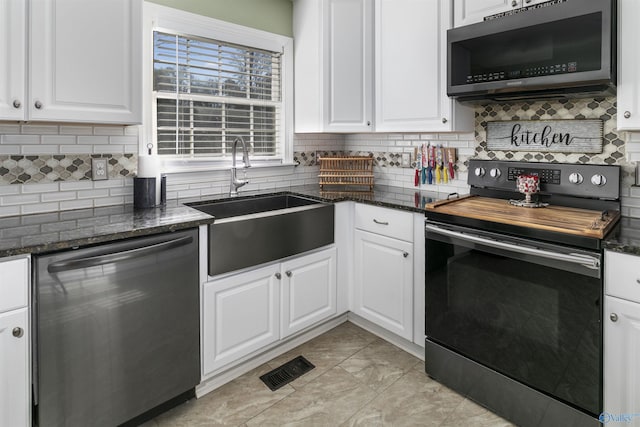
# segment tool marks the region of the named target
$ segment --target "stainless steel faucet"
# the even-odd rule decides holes
[[[248,168],[251,167],[249,158],[249,154],[247,145],[242,137],[239,136],[234,139],[232,147],[232,167],[231,171],[230,192],[230,196],[234,196],[238,195],[238,188],[239,188],[250,182],[247,180],[241,180],[237,179],[236,164],[236,158],[237,144],[239,141],[242,145],[243,153],[243,158],[244,168]]]

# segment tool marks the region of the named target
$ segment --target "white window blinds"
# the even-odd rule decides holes
[[[281,54],[202,38],[164,33],[156,31],[154,35],[154,82],[155,126],[158,154],[182,157],[230,158],[232,141],[239,135],[250,144],[253,158],[263,157],[268,159],[281,158],[280,117],[282,109],[281,92]]]

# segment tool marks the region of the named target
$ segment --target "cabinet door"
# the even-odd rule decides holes
[[[26,45],[26,0],[0,0],[0,120],[25,120],[25,103]]]
[[[354,312],[364,318],[408,340],[413,340],[413,265],[412,244],[360,230],[355,230],[355,257]]]
[[[28,258],[14,258],[16,259],[4,260],[0,263],[0,312],[9,311],[18,308],[24,307],[28,305],[29,284],[30,270]]]
[[[442,39],[440,30],[442,26],[440,9],[441,1],[407,0],[375,0],[375,57],[376,131],[414,131],[447,129],[449,100],[441,89],[440,72],[441,49],[446,48],[446,39]]]
[[[631,302],[613,297],[605,296],[604,327],[604,412],[618,416],[622,414],[637,414],[640,406],[640,368],[637,363],[640,358],[640,304]],[[632,415],[631,422],[626,422],[625,425],[640,426],[640,417]]]
[[[640,130],[640,57],[637,42],[640,38],[640,3],[636,0],[619,0],[618,6],[619,14],[618,18],[619,32],[618,76],[617,89],[617,124],[618,130]]]
[[[47,1],[39,0],[30,2],[31,31],[29,84],[30,88],[29,115],[31,120],[46,120],[99,123],[141,123],[142,7],[142,0],[124,0],[88,1],[66,0]]]
[[[29,374],[29,360],[28,347],[29,343],[28,312],[27,308],[6,312],[0,316],[0,426],[7,426],[26,427],[30,425],[29,420],[30,407],[29,402],[29,391],[30,387]]]
[[[331,249],[305,256],[283,263],[281,269],[282,278],[281,299],[282,303],[281,330],[281,337],[283,338],[336,314],[336,248]]]
[[[327,53],[326,64],[328,68],[326,76],[328,93],[325,107],[326,131],[341,132],[359,132],[372,131],[373,85],[373,0],[325,0],[327,9],[325,13],[327,17],[325,32],[326,36]]]
[[[203,295],[203,370],[205,375],[221,367],[237,360],[279,339],[279,282],[276,277],[280,270],[278,264],[224,278],[204,284]]]

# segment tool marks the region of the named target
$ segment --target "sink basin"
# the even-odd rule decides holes
[[[192,203],[187,205],[193,208],[214,216],[217,222],[222,219],[247,215],[263,213],[269,213],[275,211],[304,206],[311,206],[323,203],[314,200],[292,195],[274,195],[270,196],[219,201]]]
[[[186,205],[216,217],[214,223],[208,226],[208,273],[212,276],[273,261],[334,243],[334,205],[299,196],[289,195],[272,195],[250,198],[191,203]]]

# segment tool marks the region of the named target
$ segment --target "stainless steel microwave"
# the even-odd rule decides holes
[[[463,102],[510,101],[530,99],[604,96],[615,95],[616,77],[616,0],[555,0],[500,17],[491,17],[482,22],[452,29],[447,32],[448,63],[447,70],[448,95]]]

